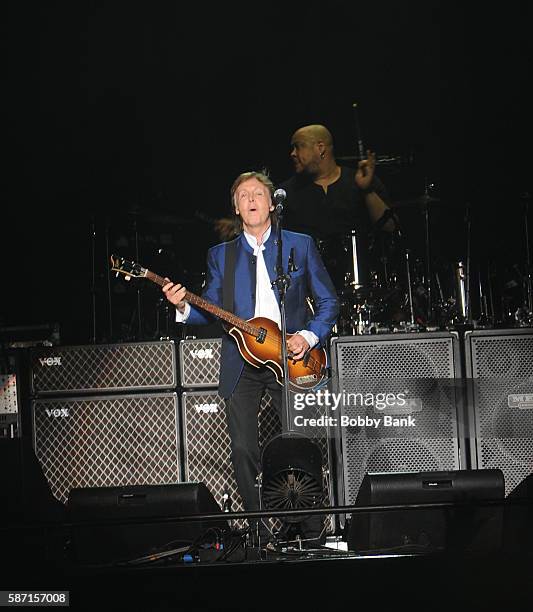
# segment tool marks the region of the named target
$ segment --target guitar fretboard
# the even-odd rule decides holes
[[[227,311],[205,300],[201,297],[187,290],[185,296],[185,300],[206,311],[249,334],[257,337],[261,333],[261,329]],[[169,281],[162,277],[146,269],[146,278],[161,286],[166,285]]]

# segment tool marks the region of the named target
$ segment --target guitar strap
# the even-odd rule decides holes
[[[234,299],[235,277],[236,258],[237,250],[237,239],[226,243],[225,252],[225,263],[223,285],[223,309],[233,313],[234,311]]]

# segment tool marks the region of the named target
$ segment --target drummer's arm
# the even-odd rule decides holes
[[[394,215],[389,212],[390,208],[386,202],[388,198],[385,187],[381,181],[375,175],[376,158],[375,153],[369,150],[367,153],[367,158],[359,161],[355,174],[355,183],[362,193],[370,217],[373,224],[378,226],[377,228],[387,232],[391,232],[395,230],[397,226],[397,221]]]
[[[382,226],[378,228],[383,231],[392,232],[396,229],[396,221],[391,209],[380,196],[376,191],[369,191],[363,193],[364,200],[371,220],[373,224],[378,224],[383,219]]]

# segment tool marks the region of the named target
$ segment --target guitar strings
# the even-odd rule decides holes
[[[160,276],[148,270],[146,272],[146,276],[155,283],[163,286],[167,281]],[[279,354],[281,358],[281,342],[276,338],[269,338],[267,329],[264,343],[269,343],[269,345],[276,345],[276,350],[280,350]],[[208,303],[201,297],[187,290],[186,294],[189,300],[201,307],[200,302]],[[314,372],[316,368],[322,369],[322,364],[312,356],[310,356],[306,367],[311,366]],[[211,305],[218,309],[220,308],[215,305]],[[250,325],[251,329],[256,326]],[[255,328],[259,331],[261,328]],[[236,315],[231,315],[237,318]],[[322,374],[321,370],[319,374]],[[290,358],[288,358],[289,362]]]

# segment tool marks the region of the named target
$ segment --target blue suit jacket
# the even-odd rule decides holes
[[[305,329],[312,331],[318,336],[321,344],[325,344],[338,315],[339,307],[335,289],[313,241],[310,236],[283,230],[283,267],[286,272],[291,247],[294,249],[294,261],[297,271],[291,273],[291,283],[286,298],[287,333],[292,333]],[[254,318],[255,309],[256,267],[253,261],[253,251],[242,232],[235,240],[237,244],[235,273],[234,314],[244,319]],[[219,393],[224,398],[230,397],[243,370],[244,362],[238,350],[235,340],[225,334],[222,341]],[[208,269],[206,285],[202,295],[206,300],[221,307],[223,306],[223,285],[225,262],[226,242],[209,248],[207,260]],[[274,228],[264,246],[263,256],[271,281],[276,278],[277,241]],[[212,322],[212,316],[191,305],[191,310],[187,323],[194,324],[203,324]],[[308,296],[313,296],[315,313],[311,314],[306,302]],[[279,303],[278,291],[274,288],[274,292]]]

